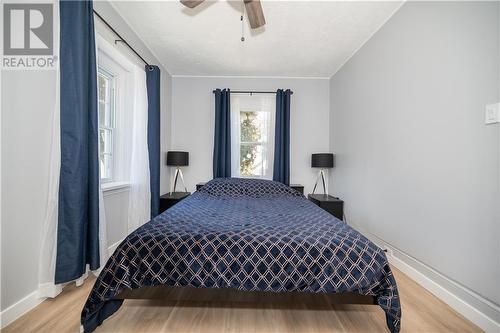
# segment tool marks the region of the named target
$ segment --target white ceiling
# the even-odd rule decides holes
[[[373,35],[401,5],[400,1],[379,2],[337,1],[270,1],[262,0],[262,5],[267,22],[266,26],[256,31],[250,31],[246,16],[244,26],[245,42],[240,42],[242,26],[240,20],[242,1],[229,2],[221,1],[204,3],[193,10],[186,8],[177,1],[112,1],[113,6],[150,48],[167,70],[173,75],[228,76],[272,76],[295,77],[328,77],[335,73],[363,43]]]

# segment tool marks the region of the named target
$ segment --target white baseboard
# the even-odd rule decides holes
[[[44,301],[44,298],[38,298],[38,293],[36,290],[31,293],[25,297],[14,304],[10,306],[1,312],[0,313],[0,328],[3,328],[11,323]]]
[[[16,320],[26,313],[34,308],[46,299],[38,297],[38,291],[36,290],[31,293],[11,306],[0,312],[0,329],[2,329]],[[119,241],[114,244],[108,247],[108,252],[111,256],[122,241]],[[57,286],[48,286],[45,288],[51,288],[57,291],[48,294],[54,294],[54,297],[62,291],[62,287],[59,285]],[[81,285],[83,281],[87,276],[87,273],[82,278],[76,281],[77,285]]]
[[[62,292],[63,286],[59,284],[57,285],[52,284],[54,283],[47,283],[39,285],[38,290],[38,298],[44,299],[49,298],[54,298]]]
[[[352,226],[380,247],[387,250],[387,258],[391,264],[448,305],[463,316],[478,326],[486,332],[496,333],[500,333],[500,307],[466,287],[451,279],[432,268],[395,247],[360,227],[356,225]]]

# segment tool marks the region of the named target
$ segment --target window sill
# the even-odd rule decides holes
[[[258,179],[269,180],[273,180],[272,174],[271,176],[249,176],[241,175],[237,175],[235,176],[231,176],[234,177],[248,179]]]
[[[104,192],[102,193],[113,192],[120,192],[126,190],[130,187],[130,184],[131,183],[122,181],[123,182],[112,182],[102,183],[101,186],[101,190]]]

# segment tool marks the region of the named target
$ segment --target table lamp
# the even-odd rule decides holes
[[[320,177],[322,182],[324,195],[328,195],[328,187],[327,183],[325,179],[325,173],[324,169],[334,168],[334,154],[330,153],[316,153],[311,155],[311,168],[320,168],[316,182],[313,189],[313,195],[320,179]]]
[[[171,193],[175,193],[176,188],[178,179],[180,175],[180,177],[186,193],[188,192],[184,182],[183,176],[180,166],[189,166],[189,153],[181,151],[168,151],[167,156],[166,165],[171,166],[175,166],[176,169],[174,179],[173,187]]]

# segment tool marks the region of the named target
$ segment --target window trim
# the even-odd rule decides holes
[[[257,95],[249,96],[231,95],[231,133],[237,134],[231,139],[232,165],[232,173],[234,177],[264,179],[272,179],[273,166],[274,162],[274,149],[275,115],[275,98],[269,96]],[[265,140],[261,137],[260,141],[241,141],[241,113],[245,112],[265,113],[266,117],[266,121],[267,125],[264,129],[267,139]],[[241,174],[241,158],[240,154],[242,146],[249,145],[262,147],[263,158],[266,168],[262,167],[262,171],[260,175],[245,175]]]

